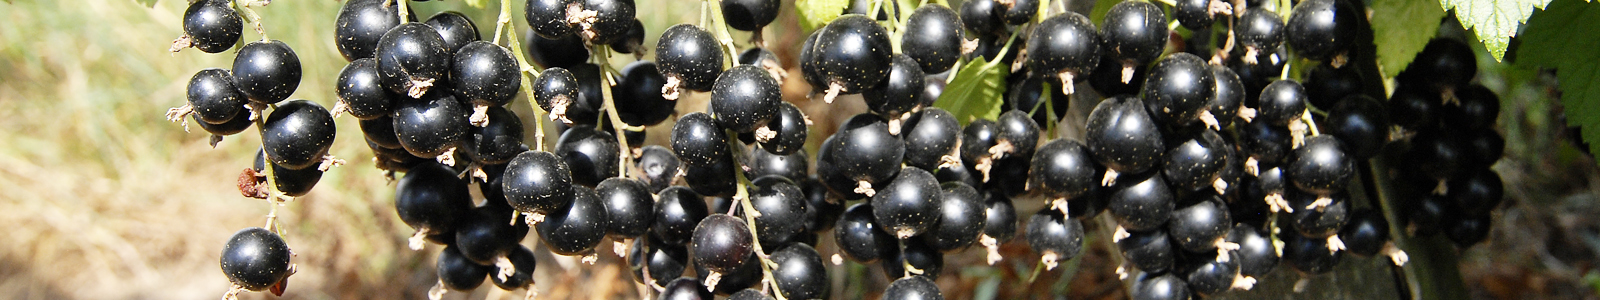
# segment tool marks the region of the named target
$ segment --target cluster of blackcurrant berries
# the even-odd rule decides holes
[[[274,207],[284,199],[304,195],[319,181],[324,171],[343,162],[328,154],[336,133],[332,115],[319,104],[306,100],[286,100],[298,87],[301,77],[301,64],[292,48],[280,41],[266,40],[263,33],[263,40],[246,43],[237,49],[232,69],[209,68],[199,71],[188,84],[186,105],[168,110],[167,119],[182,123],[187,116],[211,135],[213,147],[225,136],[239,133],[258,124],[263,144],[253,167],[245,169],[239,178],[238,186],[244,197],[272,200]],[[290,260],[293,254],[278,232],[274,214],[269,214],[266,228],[247,228],[236,233],[227,243],[221,256],[221,269],[233,284],[227,296],[231,298],[239,292],[269,290],[281,296],[288,277],[295,272]],[[215,0],[192,1],[183,18],[184,36],[174,42],[173,51],[194,47],[208,53],[216,53],[231,49],[239,42],[243,24],[235,1]]]
[[[1487,236],[1492,225],[1490,212],[1503,202],[1503,188],[1500,176],[1490,168],[1502,155],[1505,139],[1493,129],[1500,110],[1498,97],[1486,87],[1471,81],[1476,74],[1476,56],[1466,44],[1456,40],[1442,38],[1430,41],[1401,75],[1397,77],[1398,84],[1387,108],[1399,129],[1399,137],[1407,141],[1401,156],[1409,163],[1400,169],[1398,181],[1413,189],[1406,190],[1407,231],[1415,235],[1431,235],[1443,232],[1447,238],[1464,248],[1483,241]]]

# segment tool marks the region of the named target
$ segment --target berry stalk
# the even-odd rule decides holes
[[[535,144],[535,150],[546,151],[544,122],[543,117],[548,114],[539,106],[534,94],[531,84],[543,69],[529,63],[521,48],[520,41],[517,36],[515,30],[505,30],[505,35],[507,39],[507,45],[517,62],[520,69],[519,74],[522,78],[520,88],[534,112],[535,128],[534,134]],[[511,23],[512,8],[511,0],[502,0],[500,14],[497,20],[495,39],[497,44],[500,37],[500,31]]]
[[[610,122],[613,126],[617,139],[620,145],[618,171],[619,176],[624,178],[628,176],[627,167],[630,163],[632,151],[625,134],[628,125],[621,120],[616,108],[611,88],[617,85],[616,78],[612,75],[616,73],[609,64],[609,58],[610,50],[608,45],[594,45],[591,55],[603,69],[601,73],[603,104]]]
[[[761,245],[755,221],[755,217],[758,212],[750,201],[746,187],[751,184],[743,170],[734,170],[737,179],[733,201],[737,202],[744,211],[744,219],[752,238],[753,250],[762,268],[763,288],[770,286],[776,299],[781,300],[786,300],[773,275],[773,269],[776,264],[766,255]],[[734,156],[739,158],[744,148],[738,145],[737,139],[728,139],[728,145]],[[736,132],[729,131],[729,136],[737,136]]]

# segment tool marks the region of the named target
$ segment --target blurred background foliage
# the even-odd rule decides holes
[[[161,117],[166,108],[182,105],[187,79],[202,68],[229,68],[233,53],[166,52],[169,42],[181,34],[179,21],[187,2],[178,0],[88,0],[10,0],[0,4],[0,101],[0,216],[0,294],[10,298],[195,299],[220,296],[229,286],[216,263],[223,244],[236,229],[262,225],[270,204],[240,197],[233,183],[261,143],[249,130],[212,148],[197,127],[188,132]],[[1475,41],[1480,55],[1480,82],[1501,95],[1500,127],[1507,139],[1506,157],[1495,166],[1506,182],[1507,200],[1486,243],[1462,251],[1460,268],[1474,299],[1596,298],[1600,276],[1594,265],[1600,245],[1600,177],[1594,160],[1567,127],[1554,72],[1498,63]],[[285,299],[421,298],[435,280],[433,265],[438,246],[415,252],[404,247],[410,231],[392,211],[393,186],[373,167],[354,118],[339,118],[340,133],[331,152],[351,163],[327,173],[313,192],[278,209],[300,272],[291,279]],[[981,249],[947,256],[941,287],[950,299],[1041,298],[1123,298],[1114,270],[1117,258],[1100,234],[1091,234],[1089,251],[1080,259],[1028,282],[1037,257],[1018,239],[1002,249],[1008,259],[995,266],[983,265]],[[293,46],[304,66],[304,78],[293,97],[331,106],[335,101],[332,84],[345,62],[333,46],[333,20],[342,2],[327,0],[280,0],[259,9],[269,36]],[[537,284],[541,296],[557,299],[639,298],[639,288],[605,242],[598,263],[590,266],[540,250]],[[800,105],[817,122],[811,143],[818,143],[844,119],[865,109],[858,97],[826,107],[805,97],[810,89],[797,75],[785,82],[785,99]],[[878,266],[847,263],[831,270],[836,299],[875,298],[886,283]],[[697,1],[638,1],[640,18],[649,30],[644,46],[653,47],[658,31],[672,24],[698,22]],[[791,1],[787,1],[766,42],[792,68],[802,33]],[[420,19],[446,9],[469,15],[488,39],[498,10],[473,8],[461,1],[428,1],[413,5]],[[446,298],[494,299],[522,297],[482,286],[471,295],[454,293]],[[702,110],[704,94],[679,103],[679,112]],[[1075,101],[1066,122],[1086,113],[1093,101]],[[650,144],[663,144],[668,123],[651,129]],[[1447,21],[1441,35],[1463,37],[1470,33]],[[522,37],[521,1],[516,1],[514,20]],[[528,103],[520,101],[512,106],[529,121]],[[1019,201],[1019,212],[1039,207],[1036,201]],[[630,60],[619,54],[611,59],[619,68]],[[826,256],[834,251],[825,237],[820,250]],[[1085,0],[1067,5],[1076,9],[1094,6]],[[734,32],[742,48],[749,33]],[[247,28],[244,40],[261,38]],[[245,299],[269,298],[254,292]]]

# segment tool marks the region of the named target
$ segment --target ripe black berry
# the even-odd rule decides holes
[[[938,213],[938,219],[927,235],[923,235],[929,245],[935,249],[947,253],[956,252],[964,249],[976,242],[986,225],[986,208],[983,197],[976,189],[959,182],[951,182],[942,185]]]
[[[1264,276],[1277,266],[1280,258],[1276,247],[1266,235],[1254,226],[1246,224],[1238,224],[1227,235],[1226,241],[1240,245],[1236,252],[1240,261],[1239,275],[1259,277]]]
[[[1240,149],[1240,154],[1253,158],[1262,164],[1275,164],[1283,160],[1290,150],[1292,140],[1290,130],[1282,126],[1273,125],[1263,120],[1256,120],[1245,124],[1240,128],[1238,144]]]
[[[597,185],[596,191],[607,212],[608,220],[607,233],[615,238],[635,238],[645,234],[654,223],[654,197],[646,185],[638,180],[623,178],[608,178]]]
[[[1017,231],[1018,216],[1014,207],[1010,199],[997,192],[987,192],[985,198],[985,218],[982,234],[995,239],[999,242],[1005,242],[1011,240],[1015,235]]]
[[[662,74],[666,76],[667,82],[662,92],[667,99],[677,99],[678,93],[676,89],[680,88],[698,91],[709,91],[721,72],[724,58],[720,47],[713,35],[701,27],[688,24],[680,24],[671,27],[663,32],[656,47],[657,63]]]
[[[469,127],[468,134],[462,144],[461,149],[468,159],[481,165],[494,165],[507,163],[517,155],[527,150],[527,146],[523,144],[524,134],[521,120],[512,111],[502,107],[490,107],[486,114],[490,121],[483,127]]]
[[[658,124],[675,113],[674,107],[676,102],[662,97],[661,90],[666,81],[654,62],[642,60],[631,63],[622,69],[618,84],[612,87],[612,92],[614,104],[617,109],[617,113],[622,122],[632,126],[648,126]],[[630,145],[636,145],[630,141]]]
[[[755,253],[752,251],[745,254],[747,256],[742,264],[728,272],[720,272],[721,279],[712,289],[714,294],[726,296],[743,289],[750,288],[761,282],[763,275],[760,265],[761,261],[757,258]],[[697,260],[693,266],[696,274],[709,274],[712,272],[702,263]]]
[[[668,283],[662,291],[657,299],[662,300],[710,300],[714,299],[714,295],[695,278],[684,277],[675,279]]]
[[[777,115],[764,127],[775,132],[772,138],[760,143],[762,149],[773,154],[782,155],[789,155],[795,153],[802,153],[808,136],[809,120],[799,108],[792,104],[780,100]]]
[[[1163,174],[1174,189],[1185,191],[1193,191],[1205,188],[1217,187],[1222,170],[1227,167],[1230,157],[1229,144],[1215,131],[1207,129],[1196,133],[1188,134],[1183,134],[1183,138],[1177,141],[1165,154],[1162,169]],[[1225,185],[1231,183],[1224,181],[1220,185]]]
[[[1146,108],[1153,118],[1164,124],[1179,126],[1186,126],[1196,121],[1205,110],[1215,94],[1216,85],[1212,70],[1201,57],[1186,53],[1175,53],[1162,59],[1154,65],[1144,83],[1142,100]]]
[[[1167,42],[1169,34],[1166,17],[1161,8],[1151,2],[1130,1],[1115,4],[1106,15],[1099,29],[1104,49],[1109,50],[1110,58],[1122,63],[1123,82],[1129,82],[1134,69],[1156,60],[1162,52]]]
[[[444,84],[450,68],[451,55],[439,34],[430,26],[420,23],[405,23],[391,29],[381,38],[375,51],[375,57],[385,86],[393,92],[406,95],[413,98],[421,98],[433,85]]]
[[[1440,95],[1419,84],[1399,84],[1391,95],[1387,105],[1390,117],[1394,124],[1410,130],[1418,130],[1437,126],[1439,118],[1438,117],[1442,112]]]
[[[297,170],[273,164],[273,172],[275,187],[286,196],[297,197],[307,194],[320,180],[324,172],[316,168],[309,167]]]
[[[1482,85],[1472,84],[1455,88],[1454,93],[1455,99],[1459,102],[1454,105],[1444,105],[1440,117],[1447,128],[1476,131],[1492,130],[1500,111],[1499,98],[1490,90]]]
[[[567,35],[555,38],[549,38],[529,32],[525,42],[527,49],[528,59],[541,66],[548,68],[558,67],[565,68],[572,68],[586,63],[591,55],[589,49],[580,36],[574,35]]]
[[[994,0],[973,0],[961,2],[960,11],[960,17],[963,27],[981,36],[992,35],[997,35],[1007,28],[1001,18],[1002,14]]]
[[[907,276],[922,276],[937,280],[944,266],[943,254],[929,245],[925,238],[914,238],[902,241],[899,248],[886,249],[879,263],[884,270],[886,278],[895,279]]]
[[[390,1],[376,0],[361,0],[359,1],[346,1],[336,17],[335,43],[338,49],[345,59],[352,62],[362,58],[372,58],[376,47],[383,34],[401,23],[398,14],[398,5],[393,5]],[[414,10],[409,18],[415,21]]]
[[[1288,46],[1296,51],[1300,56],[1315,60],[1326,60],[1342,54],[1354,41],[1356,34],[1357,19],[1365,16],[1348,5],[1342,4],[1335,0],[1308,0],[1296,4],[1286,26],[1285,36],[1288,40]],[[1341,66],[1336,61],[1335,66]]]
[[[293,50],[281,41],[259,41],[248,43],[239,50],[232,66],[235,86],[254,103],[271,104],[284,100],[296,90],[301,78],[301,65],[299,59]]]
[[[1445,236],[1455,243],[1459,248],[1468,248],[1486,239],[1493,224],[1490,215],[1479,215],[1475,216],[1467,215],[1459,215],[1447,219],[1444,225],[1444,230]]]
[[[953,115],[942,109],[934,107],[925,109],[915,115],[906,122],[900,136],[904,139],[906,150],[904,156],[906,165],[926,170],[933,171],[937,170],[943,156],[949,155],[956,145],[961,127]]]
[[[805,232],[806,221],[805,217],[807,209],[803,191],[789,179],[776,176],[757,177],[748,187],[749,202],[759,214],[754,218],[758,237],[763,249],[773,251],[794,242],[795,237]],[[744,210],[739,209],[741,216]]]
[[[636,159],[638,170],[644,171],[639,180],[646,182],[653,193],[661,191],[671,184],[681,169],[681,163],[678,158],[671,150],[659,145],[644,146]]]
[[[705,265],[708,270],[717,273],[729,273],[744,263],[751,253],[754,241],[745,223],[739,218],[724,214],[712,214],[701,221],[694,230],[693,237],[689,248],[696,264]]]
[[[884,186],[899,173],[905,150],[904,143],[889,133],[886,121],[877,116],[863,113],[852,117],[842,125],[836,133],[823,142],[817,157],[818,173],[831,190],[847,199],[858,199],[870,196],[876,187]]]
[[[1320,195],[1326,195],[1342,191],[1355,174],[1352,158],[1347,155],[1342,142],[1330,135],[1321,135],[1307,138],[1304,145],[1295,149],[1284,169],[1284,175],[1298,188]]]
[[[1363,93],[1363,77],[1356,68],[1337,68],[1325,63],[1319,64],[1308,72],[1303,83],[1308,99],[1313,106],[1325,110],[1335,107],[1344,99],[1352,95]]]
[[[771,255],[771,260],[778,265],[772,270],[772,275],[778,286],[778,290],[785,298],[794,299],[820,299],[829,296],[831,283],[829,279],[827,270],[819,253],[810,246],[803,244],[795,244],[780,249]]]
[[[441,253],[436,264],[436,268],[439,280],[445,288],[457,291],[470,291],[481,285],[486,276],[495,269],[493,266],[476,263],[462,255],[456,246],[448,246]]]
[[[926,76],[917,62],[907,55],[895,55],[888,73],[889,76],[863,91],[862,95],[869,111],[891,119],[899,119],[902,114],[909,113],[922,102],[923,90],[926,85]]]
[[[1172,268],[1175,260],[1176,250],[1172,244],[1172,240],[1164,228],[1158,228],[1153,230],[1143,231],[1130,231],[1128,236],[1115,242],[1124,257],[1135,267],[1147,273],[1164,273]]]
[[[633,0],[584,0],[582,4],[586,12],[591,10],[594,14],[593,19],[584,21],[578,24],[585,39],[591,44],[608,44],[626,37],[632,24],[636,19],[636,8]]]
[[[554,153],[562,158],[571,171],[573,182],[580,185],[593,187],[604,180],[618,175],[618,166],[621,162],[619,154],[620,147],[615,136],[608,132],[599,131],[595,127],[586,124],[570,128],[562,133],[555,146]]]
[[[615,40],[609,43],[612,50],[621,53],[627,54],[631,53],[637,56],[643,54],[644,49],[642,45],[646,34],[646,30],[643,25],[638,19],[634,19],[626,32]]]
[[[1446,196],[1459,206],[1460,211],[1469,215],[1486,215],[1502,202],[1504,193],[1501,177],[1491,169],[1482,169],[1462,175],[1449,181]]]
[[[1325,239],[1303,237],[1295,235],[1280,235],[1285,245],[1283,250],[1283,260],[1291,267],[1298,271],[1313,275],[1331,272],[1338,264],[1343,257],[1344,251],[1329,251]]]
[[[432,16],[424,22],[431,27],[440,35],[447,53],[452,54],[456,53],[471,42],[477,41],[481,40],[481,36],[477,29],[476,25],[465,15],[459,12],[451,11],[443,11]],[[457,78],[454,75],[450,78]]]
[[[1479,166],[1491,166],[1502,157],[1505,146],[1505,139],[1497,132],[1493,130],[1477,130],[1468,133],[1463,137],[1467,154],[1472,163]]]
[[[462,142],[468,132],[470,111],[466,108],[454,97],[447,94],[431,93],[421,99],[400,101],[391,115],[396,135],[406,150],[419,157],[433,157],[445,154]]]
[[[1419,79],[1436,90],[1445,90],[1465,85],[1477,74],[1477,65],[1476,56],[1468,45],[1458,40],[1447,38],[1435,38],[1427,44],[1406,69],[1407,73],[1416,74]]]
[[[572,201],[570,206],[565,211],[547,215],[545,220],[534,225],[535,228],[542,240],[553,253],[561,255],[578,255],[590,252],[600,243],[607,233],[608,220],[606,208],[593,189],[581,186],[571,186]]]
[[[1094,179],[1102,173],[1093,160],[1087,147],[1075,140],[1066,139],[1053,140],[1038,148],[1030,167],[1029,183],[1035,188],[1043,192],[1047,200],[1070,200],[1084,195],[1099,183]]]
[[[772,22],[779,14],[781,1],[777,0],[722,0],[721,5],[724,18],[729,27],[743,31],[756,31],[758,36],[761,28]]]
[[[584,102],[584,98],[580,91],[580,84],[577,77],[569,70],[559,67],[551,67],[540,74],[533,84],[535,102],[555,120],[560,120],[567,124],[571,124],[573,120],[567,117],[568,112],[580,103]]]
[[[1063,94],[1072,94],[1074,83],[1086,79],[1100,62],[1102,50],[1099,45],[1100,41],[1095,28],[1089,19],[1077,13],[1070,12],[1051,17],[1042,21],[1028,38],[1028,65],[1031,70],[1043,77],[1060,79],[1047,81],[1052,85],[1060,87]]]
[[[1215,21],[1214,14],[1211,7],[1214,0],[1184,0],[1176,2],[1173,7],[1173,18],[1179,21],[1181,25],[1192,30],[1201,30],[1209,28]]]
[[[738,163],[731,155],[726,154],[722,156],[715,157],[704,165],[689,163],[685,165],[685,174],[696,174],[692,176],[684,176],[685,183],[697,193],[707,196],[713,196],[732,197],[736,191],[736,168],[739,168]]]
[[[537,262],[535,259],[535,255],[529,248],[522,246],[516,246],[507,255],[507,259],[511,261],[514,269],[511,274],[503,279],[497,275],[489,277],[492,283],[496,286],[504,290],[513,290],[521,288],[531,288],[534,282],[533,278],[533,274],[536,270]],[[501,267],[497,267],[491,274],[498,274],[502,273]]]
[[[885,290],[882,299],[889,300],[940,300],[944,299],[942,293],[934,282],[930,278],[922,276],[908,276],[896,280],[889,285]]]
[[[901,40],[902,52],[916,61],[924,73],[940,73],[950,69],[961,55],[961,45],[965,40],[961,20],[955,11],[943,5],[925,5],[913,11],[904,26],[905,30]]]
[[[655,220],[651,227],[651,232],[659,236],[666,244],[681,246],[688,243],[696,226],[710,214],[705,202],[701,196],[688,188],[679,186],[673,186],[661,191],[654,210]]]
[[[508,215],[491,208],[476,208],[459,219],[455,233],[455,242],[453,246],[461,255],[474,262],[481,265],[495,265],[497,260],[507,256],[527,234],[529,227],[524,223],[516,222]]]
[[[841,251],[847,257],[859,263],[870,263],[878,260],[884,251],[897,250],[895,237],[884,231],[882,227],[874,221],[874,208],[868,203],[858,203],[845,210],[834,229],[834,237]]]
[[[243,26],[242,20],[237,13],[230,5],[230,1],[216,0],[207,0],[192,2],[184,13],[183,28],[186,36],[190,38],[192,46],[204,52],[211,53],[217,53],[227,50],[237,43],[241,35]]]
[[[1238,23],[1234,31],[1236,40],[1244,50],[1244,54],[1241,58],[1248,64],[1254,64],[1257,54],[1270,52],[1282,44],[1284,38],[1285,24],[1282,18],[1274,12],[1258,7],[1249,7],[1239,17]]]
[[[568,17],[569,5],[581,9],[581,4],[576,0],[528,0],[525,9],[525,17],[532,30],[540,37],[551,39],[563,38],[572,34],[574,29]]]
[[[1280,80],[1267,85],[1263,90],[1259,98],[1257,119],[1278,126],[1285,126],[1294,121],[1298,121],[1307,108],[1307,94],[1305,88],[1297,82],[1292,80]]]
[[[277,284],[293,273],[293,267],[290,263],[292,254],[287,244],[276,233],[257,227],[253,227],[238,231],[231,237],[225,246],[221,255],[221,269],[233,284],[252,291],[260,291]]]
[[[1184,274],[1184,279],[1192,292],[1202,295],[1215,296],[1234,288],[1236,279],[1239,275],[1239,259],[1234,252],[1191,254],[1191,259],[1187,261],[1187,265],[1177,270],[1179,274]]]
[[[727,134],[713,119],[708,113],[694,112],[679,117],[673,128],[671,140],[674,152],[687,165],[705,165],[729,155],[730,151],[727,146]]]
[[[636,282],[644,283],[645,277],[643,271],[647,268],[654,285],[666,285],[669,281],[682,275],[689,262],[686,248],[682,246],[667,245],[654,234],[647,234],[646,237],[636,239],[629,248],[630,252],[627,258]]]
[[[1078,219],[1069,218],[1063,215],[1060,211],[1051,209],[1043,209],[1029,217],[1027,228],[1027,242],[1039,254],[1046,267],[1053,269],[1055,264],[1076,257],[1082,250],[1082,245],[1085,234],[1082,225]]]
[[[1295,189],[1290,189],[1285,196],[1294,210],[1290,215],[1293,220],[1294,228],[1301,236],[1309,238],[1326,238],[1337,234],[1339,230],[1348,222],[1350,214],[1349,199],[1348,193],[1339,193],[1328,196],[1331,202],[1327,207],[1320,209],[1309,209],[1310,204],[1318,200],[1319,196]]]
[[[295,100],[282,103],[265,121],[262,130],[262,143],[266,150],[267,158],[273,163],[291,169],[303,169],[322,162],[334,140],[336,131],[331,114],[321,106],[313,102],[304,100]]]
[[[1040,135],[1040,126],[1024,112],[1019,110],[1013,110],[1002,113],[996,120],[996,145],[986,150],[994,159],[1011,158],[1016,158],[1025,162],[1032,157]]]
[[[240,115],[248,101],[245,97],[234,85],[234,78],[228,70],[216,68],[209,68],[197,72],[190,80],[187,86],[186,98],[189,109],[197,119],[205,123],[216,124],[225,123]],[[176,121],[182,122],[181,114]]]
[[[1337,138],[1344,146],[1345,152],[1355,160],[1363,160],[1376,156],[1388,141],[1390,125],[1387,111],[1382,103],[1366,95],[1356,94],[1338,102],[1328,112],[1327,118],[1322,123],[1324,127],[1324,132]]]
[[[480,126],[486,124],[489,120],[484,111],[489,107],[503,106],[509,103],[517,93],[521,83],[520,69],[508,49],[483,41],[474,41],[463,46],[455,55],[451,64],[450,75],[451,90],[459,100],[472,105],[474,110],[474,124]]]
[[[411,168],[396,186],[395,205],[397,213],[406,224],[417,230],[418,236],[448,234],[453,232],[458,220],[467,214],[471,208],[472,200],[466,182],[456,177],[455,171],[441,164],[425,162]]]
[[[823,82],[827,84],[816,88],[828,90],[824,100],[831,103],[834,95],[859,93],[887,77],[892,63],[891,45],[889,35],[883,27],[871,19],[860,15],[845,15],[836,19],[823,28],[814,47],[812,60],[817,64],[817,70],[824,75]]]
[[[1339,233],[1348,250],[1352,253],[1363,256],[1369,256],[1376,255],[1384,248],[1384,244],[1389,242],[1389,226],[1381,211],[1368,208],[1356,210],[1350,214],[1349,222],[1341,229]]]
[[[564,212],[574,199],[572,178],[568,165],[561,158],[549,152],[539,151],[525,151],[511,160],[505,170],[502,179],[502,188],[507,201],[519,212],[540,215],[548,215]]]
[[[337,95],[342,105],[344,111],[361,120],[370,120],[389,116],[398,99],[395,95],[382,85],[376,61],[371,58],[362,58],[353,61],[341,70],[336,87]]]
[[[940,191],[937,180],[928,172],[917,168],[907,168],[900,171],[898,176],[886,186],[877,189],[877,194],[871,197],[876,222],[888,232],[903,240],[925,232],[934,227],[940,218]]]
[[[1216,199],[1204,201],[1173,211],[1172,216],[1166,227],[1173,240],[1177,241],[1179,246],[1183,249],[1190,252],[1204,252],[1217,248],[1217,243],[1231,230],[1232,222],[1226,205]]]
[[[1150,169],[1160,163],[1160,159],[1165,148],[1157,126],[1145,109],[1143,102],[1139,98],[1123,96],[1106,99],[1098,104],[1089,116],[1086,144],[1095,160],[1108,168],[1104,185],[1115,182],[1119,173],[1138,173]]]
[[[751,65],[740,65],[721,73],[716,79],[711,92],[710,111],[715,117],[720,127],[738,132],[752,132],[767,125],[777,114],[782,97],[778,82],[763,68]]]
[[[1126,174],[1126,178],[1119,179],[1117,183],[1111,187],[1111,193],[1108,197],[1108,208],[1120,225],[1130,231],[1138,231],[1154,229],[1164,224],[1170,217],[1175,205],[1174,195],[1160,175],[1156,172],[1148,172],[1143,174]]]

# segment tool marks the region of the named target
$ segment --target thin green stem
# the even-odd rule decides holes
[[[254,28],[262,37],[262,41],[268,41],[270,40],[264,30],[264,27],[261,21],[262,19],[259,14],[252,9],[247,1],[253,1],[251,0],[233,0],[232,4],[236,10],[242,13],[252,24]]]
[[[773,296],[779,300],[787,300],[784,296],[773,275],[773,269],[776,264],[766,256],[759,239],[759,235],[756,225],[755,214],[759,212],[753,206],[749,199],[747,188],[750,184],[750,180],[745,175],[743,171],[736,167],[735,172],[737,180],[735,194],[733,200],[743,209],[745,222],[752,238],[753,250],[762,268],[763,279],[773,290]],[[741,156],[744,148],[738,144],[737,139],[728,139],[728,146],[735,157]],[[732,137],[738,134],[727,130],[728,136]]]
[[[395,0],[398,7],[398,16],[402,25],[409,22],[408,16],[410,15],[409,8],[409,0]]]
[[[733,43],[733,39],[726,26],[720,4],[716,3],[711,3],[711,0],[706,0],[702,2],[710,9],[713,28],[707,28],[707,30],[711,30],[716,36],[723,48],[724,59],[723,64],[723,69],[728,69],[735,65],[736,59],[733,55],[738,51]]]
[[[628,126],[621,120],[616,108],[612,93],[611,88],[617,84],[609,63],[609,45],[595,45],[591,54],[604,70],[601,75],[603,84],[602,89],[604,108],[612,124],[620,146],[619,153],[620,158],[618,166],[618,175],[624,178],[628,177],[627,167],[631,161],[631,149],[624,132]]]
[[[548,114],[539,106],[532,88],[532,83],[544,69],[530,63],[523,51],[513,25],[512,30],[505,30],[506,40],[509,47],[520,68],[519,73],[522,78],[520,85],[523,93],[526,97],[534,113],[535,127],[534,137],[535,141],[535,150],[546,151],[545,134],[545,121],[544,117]],[[502,0],[501,10],[499,19],[509,25],[511,21],[512,8],[510,0]],[[500,38],[497,33],[496,39]]]

